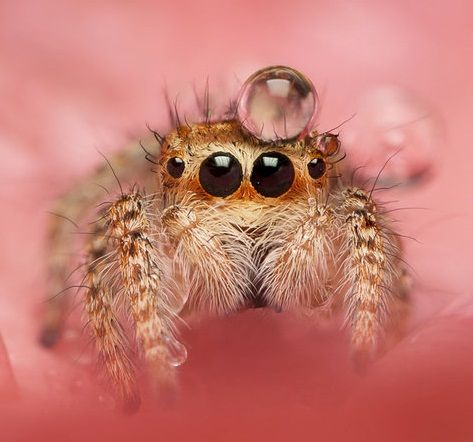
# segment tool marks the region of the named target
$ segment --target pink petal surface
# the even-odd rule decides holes
[[[2,216],[0,220],[0,329],[6,348],[0,355],[0,395],[16,378],[19,394],[10,396],[0,404],[0,440],[140,440],[314,440],[463,440],[473,439],[473,357],[471,353],[473,333],[473,250],[470,140],[473,93],[473,33],[470,28],[473,9],[470,2],[348,2],[308,1],[280,3],[272,1],[246,2],[62,2],[50,0],[16,2],[5,0],[0,6],[0,162]],[[159,406],[149,402],[138,416],[126,417],[112,411],[113,404],[95,380],[94,366],[73,326],[57,350],[47,351],[37,345],[38,320],[45,294],[46,225],[51,198],[63,192],[101,160],[96,148],[108,154],[145,131],[145,121],[166,129],[166,115],[161,92],[164,84],[185,103],[191,100],[192,82],[203,86],[208,75],[219,96],[232,97],[248,74],[270,63],[296,67],[314,81],[321,99],[319,127],[326,131],[356,113],[362,114],[340,128],[356,165],[357,149],[377,149],[376,132],[364,117],[382,105],[367,98],[383,87],[419,98],[435,128],[420,136],[427,146],[420,157],[415,141],[409,141],[399,156],[401,176],[407,169],[401,164],[423,162],[433,167],[433,175],[423,186],[394,189],[387,199],[400,200],[395,207],[426,208],[396,212],[400,231],[420,242],[406,241],[407,260],[415,268],[414,319],[408,336],[375,364],[365,377],[358,377],[352,370],[346,337],[336,327],[320,329],[293,315],[253,311],[229,318],[204,320],[183,333],[190,360],[181,368],[182,386],[178,399]],[[400,102],[390,96],[384,97],[385,107],[393,110]],[[409,120],[401,111],[399,125]],[[429,141],[433,134],[441,140],[436,144]]]

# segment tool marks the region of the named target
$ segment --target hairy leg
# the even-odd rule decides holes
[[[88,318],[88,323],[94,335],[95,343],[106,372],[119,397],[128,409],[132,410],[137,408],[140,402],[138,390],[136,386],[134,368],[129,356],[129,344],[123,330],[114,308],[117,289],[110,282],[115,276],[112,272],[116,266],[114,262],[107,258],[108,245],[107,228],[105,222],[102,220],[97,223],[95,231],[90,244],[89,251],[86,276],[87,286],[85,297],[85,308]]]
[[[166,257],[153,241],[153,235],[157,227],[150,222],[148,211],[150,203],[137,192],[123,196],[111,205],[108,211],[109,221],[109,235],[116,250],[124,297],[128,300],[136,332],[136,336],[153,380],[160,384],[166,384],[173,383],[175,372],[174,367],[175,363],[170,347],[179,347],[182,352],[186,350],[173,338],[173,323],[178,313],[174,308],[174,298],[176,294],[166,277],[166,267],[170,265],[166,261]]]
[[[394,313],[393,306],[402,307],[400,295],[403,289],[401,282],[402,265],[398,237],[389,228],[385,220],[368,194],[357,188],[347,188],[341,192],[337,209],[341,232],[342,244],[340,255],[343,260],[342,270],[344,275],[344,286],[346,290],[345,301],[347,305],[347,320],[351,327],[351,340],[356,359],[363,365],[368,358],[372,356],[379,347],[380,339],[384,333],[389,316]],[[404,315],[407,310],[399,309],[397,313]]]
[[[70,220],[79,224],[85,216],[95,211],[95,207],[98,202],[104,199],[104,189],[111,189],[116,187],[115,173],[123,182],[127,182],[136,177],[155,176],[149,172],[150,164],[146,161],[142,149],[135,143],[123,152],[112,157],[110,161],[114,169],[113,174],[109,166],[105,164],[79,184],[69,193],[60,198],[55,205],[53,211],[56,216],[51,217],[48,234],[48,301],[44,312],[40,340],[43,345],[47,347],[53,346],[59,339],[69,307],[69,298],[66,294],[57,295],[65,289],[71,268],[71,234],[74,229]]]

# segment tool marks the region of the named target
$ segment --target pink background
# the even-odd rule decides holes
[[[473,253],[470,143],[473,94],[473,7],[469,1],[353,1],[153,2],[0,1],[0,275],[0,332],[6,348],[0,354],[0,439],[9,440],[59,440],[63,437],[83,439],[98,435],[102,441],[128,438],[215,440],[284,440],[305,438],[367,440],[471,440],[473,436],[473,324],[472,269]],[[219,97],[232,97],[240,81],[256,69],[271,64],[286,64],[297,68],[314,80],[321,96],[320,129],[329,129],[358,111],[358,116],[342,128],[342,136],[358,140],[351,153],[356,165],[357,150],[366,145],[375,150],[378,135],[367,129],[362,102],[379,86],[399,87],[416,97],[429,109],[429,120],[436,129],[426,135],[420,161],[416,142],[408,143],[400,157],[433,164],[434,175],[425,185],[394,190],[387,199],[400,200],[394,207],[423,208],[396,212],[400,231],[420,242],[406,241],[407,259],[415,270],[414,316],[408,336],[361,377],[353,373],[346,337],[336,326],[321,329],[294,315],[252,311],[233,317],[201,321],[182,334],[191,356],[182,369],[182,386],[179,398],[156,405],[149,400],[139,415],[127,418],[111,411],[110,399],[96,383],[93,366],[76,338],[65,339],[56,351],[42,350],[36,343],[40,312],[45,294],[45,231],[50,201],[101,161],[96,148],[108,154],[145,132],[145,122],[165,130],[167,126],[161,91],[164,85],[187,106],[193,83],[202,88],[208,76]],[[387,98],[381,109],[392,109],[397,103]]]

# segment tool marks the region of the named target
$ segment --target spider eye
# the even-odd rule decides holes
[[[200,183],[204,190],[213,196],[224,197],[231,195],[240,187],[243,176],[242,167],[236,158],[231,154],[223,152],[218,152],[213,154],[204,160],[200,168],[199,177]]]
[[[326,170],[326,165],[324,161],[320,158],[315,158],[308,163],[308,168],[309,174],[313,179],[317,179],[323,176]]]
[[[170,175],[174,178],[180,178],[182,175],[184,171],[185,165],[184,161],[181,158],[177,157],[173,157],[168,160],[167,165],[167,170]]]
[[[283,194],[289,190],[294,180],[295,174],[293,165],[288,157],[277,152],[269,152],[259,156],[254,163],[250,179],[253,186],[260,194],[266,197],[277,197]]]
[[[340,142],[337,135],[329,133],[319,136],[318,148],[326,155],[332,155],[339,151],[340,147]]]

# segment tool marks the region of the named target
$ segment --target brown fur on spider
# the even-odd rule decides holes
[[[157,136],[161,153],[156,157],[155,192],[150,197],[136,191],[121,194],[116,200],[101,208],[101,215],[89,242],[84,303],[89,325],[106,372],[118,395],[128,407],[133,408],[140,404],[134,366],[129,353],[130,345],[117,311],[123,304],[129,308],[137,340],[152,377],[164,384],[173,382],[176,367],[185,357],[185,348],[175,339],[180,318],[197,311],[225,314],[253,307],[270,307],[278,310],[305,309],[329,311],[341,307],[345,310],[355,358],[362,361],[375,355],[389,323],[401,322],[407,311],[406,280],[399,239],[373,198],[373,188],[365,190],[350,183],[353,174],[343,160],[337,135],[311,130],[291,138],[262,139],[249,131],[239,119],[178,126],[163,138]],[[68,245],[64,219],[57,219],[51,231],[51,289],[59,291],[67,273],[67,264],[59,258]],[[59,202],[58,212],[79,218],[99,195],[90,180]],[[53,300],[48,309],[43,334],[43,344],[52,345],[63,320],[62,301]],[[112,162],[120,175],[142,173],[143,159],[134,153],[123,153]],[[97,175],[105,175],[104,167]]]

